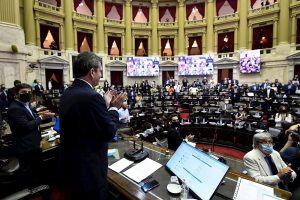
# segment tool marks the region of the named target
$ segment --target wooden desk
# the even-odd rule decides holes
[[[109,169],[108,172],[108,180],[111,186],[115,188],[127,198],[131,199],[150,200],[161,199],[165,200],[171,197],[175,200],[175,199],[179,199],[179,196],[172,196],[168,193],[166,188],[171,176],[163,166],[152,175],[153,179],[156,179],[161,185],[147,193],[143,192],[138,184],[131,180],[121,173],[117,173]],[[230,171],[225,178],[225,184],[221,185],[212,199],[216,200],[223,199],[232,199],[233,195],[236,185],[238,177],[242,177],[244,178],[251,179],[250,177]],[[149,152],[149,157],[154,160],[164,165],[169,161],[170,155],[165,155],[165,149],[156,146],[149,143],[144,143],[145,150]],[[120,142],[110,144],[109,147],[118,149],[119,151],[120,158],[122,158],[125,151],[132,147],[132,143],[128,141],[118,141]],[[288,199],[292,195],[288,192],[279,189],[275,189],[275,194],[282,198]],[[109,158],[109,165],[117,161],[117,160],[113,158]]]

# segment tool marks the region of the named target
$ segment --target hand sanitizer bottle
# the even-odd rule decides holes
[[[182,179],[182,187],[181,196],[181,200],[185,200],[188,199],[189,191],[189,187],[187,185],[186,179]]]

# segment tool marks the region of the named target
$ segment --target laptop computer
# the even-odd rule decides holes
[[[182,142],[178,149],[176,151],[166,165],[167,170],[176,175],[180,180],[185,179],[187,184],[190,189],[199,199],[206,200],[210,200],[222,182],[222,181],[229,169],[229,166],[221,162],[200,150],[191,146],[185,142]]]

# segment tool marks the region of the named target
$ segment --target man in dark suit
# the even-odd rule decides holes
[[[17,85],[21,84],[21,81],[19,80],[15,80],[14,83],[14,87],[8,89],[7,93],[8,103],[10,104],[15,98],[15,89]]]
[[[60,125],[61,133],[60,156],[60,165],[62,180],[66,189],[69,189],[71,200],[84,199],[94,200],[103,199],[108,199],[107,194],[107,176],[108,162],[107,158],[108,142],[113,139],[117,130],[117,124],[119,120],[119,115],[117,110],[120,108],[127,96],[127,93],[120,93],[118,96],[115,91],[111,90],[105,93],[103,97],[92,88],[98,84],[101,76],[101,58],[89,51],[79,54],[73,65],[73,71],[75,79],[71,87],[67,88],[60,100]]]
[[[274,89],[271,88],[269,84],[266,89],[263,90],[263,96],[265,100],[264,108],[262,109],[267,110],[271,106],[273,101],[276,97]]]
[[[287,96],[294,95],[297,89],[296,85],[293,84],[291,80],[290,81],[289,79],[288,84],[285,85],[284,88],[285,93]]]
[[[40,145],[41,135],[39,127],[40,124],[43,119],[51,118],[54,114],[47,111],[42,113],[38,116],[32,111],[30,104],[32,92],[32,87],[29,85],[24,83],[16,86],[15,88],[16,98],[10,105],[8,109],[8,116],[7,116],[9,125],[12,132],[13,140],[13,144],[16,155],[19,160],[21,180],[23,180],[26,186],[32,187],[37,174],[38,174],[40,158]]]
[[[42,85],[39,81],[36,81],[36,86],[35,84],[34,89],[36,96],[36,101],[39,103],[41,103],[42,99],[42,94],[43,96],[44,89]]]
[[[236,85],[235,84],[233,88],[232,88],[230,92],[231,94],[232,105],[234,106],[236,104],[234,103],[240,100],[241,92],[240,88]]]

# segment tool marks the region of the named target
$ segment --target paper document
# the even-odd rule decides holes
[[[120,159],[119,153],[118,149],[108,149],[108,154],[107,152],[108,157],[114,157],[116,159]]]
[[[134,162],[132,161],[130,161],[124,158],[122,158],[122,159],[109,166],[109,168],[118,173],[120,172],[129,166]]]
[[[142,181],[142,180],[146,178],[153,173],[162,166],[161,164],[154,161],[148,158],[145,159],[145,160],[132,167],[123,173],[126,175],[126,176],[138,183]]]
[[[239,178],[237,184],[233,198],[235,200],[254,200],[252,199],[259,200],[270,200],[271,197],[275,197],[273,188],[245,179]]]

